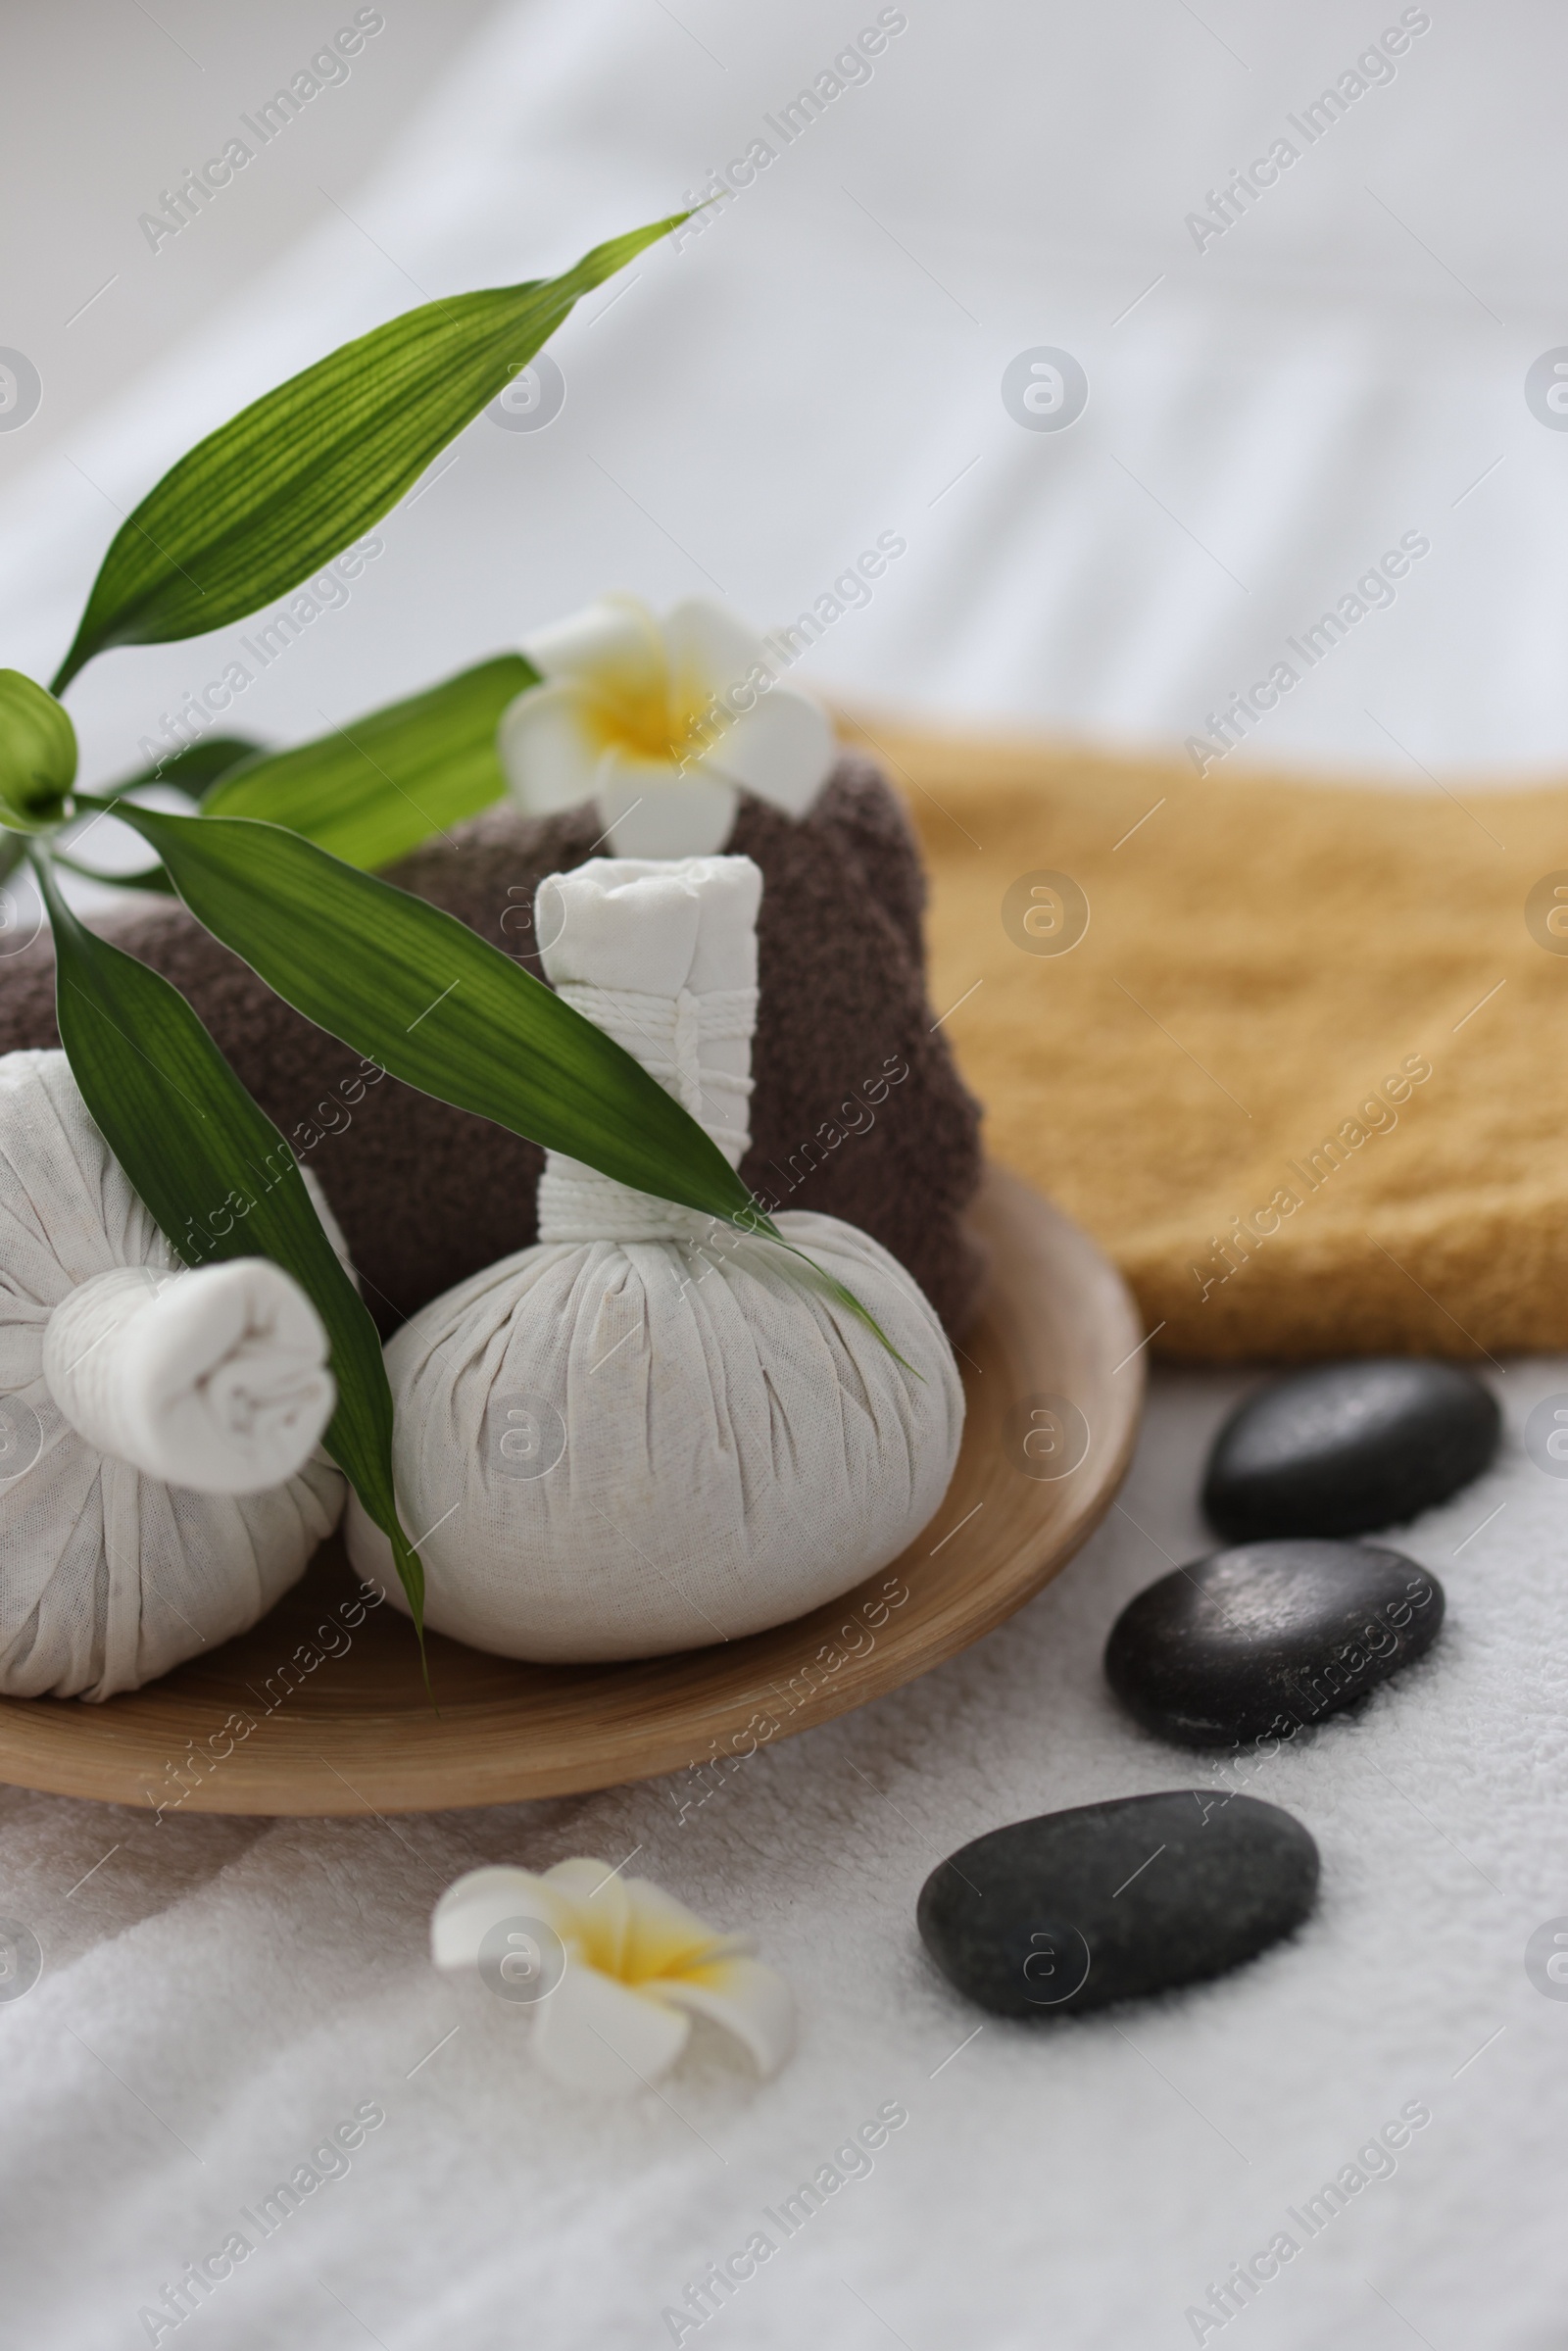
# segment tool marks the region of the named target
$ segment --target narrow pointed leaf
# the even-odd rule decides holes
[[[255,402],[174,465],[122,525],[104,560],[74,640],[54,683],[58,693],[96,653],[115,645],[161,642],[206,633],[242,617],[297,586],[391,510],[445,445],[504,389],[586,294],[687,217],[682,213],[598,246],[561,277],[455,296],[417,308],[346,345]]]
[[[132,805],[117,811],[151,843],[192,913],[303,1015],[417,1089],[585,1162],[629,1186],[771,1234],[746,1188],[703,1127],[619,1045],[529,973],[452,915],[340,860],[277,825],[224,816],[174,817]]]
[[[391,1463],[393,1405],[374,1325],[320,1223],[291,1150],[243,1086],[184,998],[165,978],[89,932],[61,899],[45,856],[35,859],[53,929],[57,970],[57,1011],[62,1042],[86,1105],[123,1171],[180,1259],[189,1266],[255,1253],[270,1257],[301,1283],[326,1326],[338,1401],[323,1441],[374,1521],[388,1535],[417,1627],[422,1622],[423,1568],[398,1523]]]
[[[264,746],[246,737],[210,736],[194,741],[154,763],[103,789],[114,797],[157,783],[172,785],[198,801],[219,779],[240,763],[268,756]]]
[[[202,799],[203,814],[257,818],[287,826],[352,865],[373,870],[389,865],[430,837],[502,799],[507,785],[495,749],[497,722],[514,697],[538,681],[538,673],[521,655],[507,655],[488,661],[419,694],[366,715],[318,739],[279,753],[258,756],[224,772]]]

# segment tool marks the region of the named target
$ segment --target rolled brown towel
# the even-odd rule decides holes
[[[960,1081],[926,999],[922,932],[925,886],[918,852],[900,805],[871,761],[846,754],[800,821],[745,794],[726,850],[754,857],[764,877],[760,924],[760,1008],[754,1050],[753,1147],[740,1172],[765,1204],[828,1212],[872,1234],[913,1274],[951,1334],[960,1336],[977,1303],[983,1263],[959,1221],[980,1176],[979,1107]],[[544,1155],[533,1144],[386,1077],[287,1006],[175,901],[95,917],[95,929],[165,975],[190,1001],[247,1087],[321,1183],[344,1231],[382,1334],[461,1279],[536,1241],[535,1193]],[[597,848],[602,823],[592,803],[547,818],[500,805],[423,846],[385,877],[445,908],[542,977],[531,931],[534,891],[544,875],[582,863]],[[0,1051],[56,1045],[53,954],[46,934],[0,968]]]

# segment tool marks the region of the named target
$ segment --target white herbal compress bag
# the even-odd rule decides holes
[[[463,1283],[416,1314],[385,1349],[396,1409],[395,1466],[402,1520],[425,1560],[427,1623],[483,1649],[540,1661],[595,1661],[650,1655],[739,1637],[809,1611],[896,1556],[937,1511],[957,1456],[964,1402],[951,1347],[926,1298],[890,1254],[858,1230],[824,1214],[783,1213],[779,1229],[859,1298],[912,1372],[788,1252],[550,1154],[539,1188],[540,1243]],[[761,874],[749,857],[713,857],[663,862],[599,858],[540,885],[535,913],[545,969],[562,996],[620,1042],[702,1122],[734,1166],[745,1152]],[[350,1556],[404,1606],[385,1539],[351,1498]]]
[[[344,1480],[316,1446],[335,1403],[324,1328],[302,1289],[274,1263],[254,1257],[184,1270],[90,1118],[63,1052],[30,1051],[0,1055],[0,1694],[103,1697],[140,1685],[252,1625],[295,1580],[341,1512]]]

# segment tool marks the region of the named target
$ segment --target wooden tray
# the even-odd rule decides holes
[[[428,1647],[438,1713],[423,1694],[410,1624],[383,1606],[354,1624],[356,1584],[336,1541],[322,1547],[302,1582],[253,1630],[142,1690],[95,1706],[73,1700],[0,1700],[0,1780],[40,1789],[177,1812],[321,1815],[437,1810],[574,1792],[693,1768],[693,1802],[760,1745],[846,1712],[924,1673],[1002,1624],[1069,1560],[1107,1509],[1131,1457],[1143,1391],[1142,1327],[1121,1278],[1080,1229],[1015,1178],[991,1170],[971,1219],[993,1266],[986,1306],[960,1356],[968,1400],[961,1457],[941,1511],[896,1565],[810,1616],[740,1641],[646,1662],[548,1669],[496,1658],[433,1635]]]

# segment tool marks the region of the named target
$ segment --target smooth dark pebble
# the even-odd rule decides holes
[[[1312,1908],[1320,1868],[1315,1840],[1291,1814],[1253,1797],[1185,1790],[1118,1799],[1061,1811],[999,1828],[962,1847],[928,1878],[916,1906],[919,1934],[934,1963],[958,1991],[999,2016],[1047,2019],[1155,1993],[1220,1974],[1257,1954],[1297,1927]]]
[[[1155,1581],[1127,1604],[1110,1631],[1103,1659],[1112,1691],[1149,1730],[1185,1743],[1229,1745],[1265,1735],[1288,1738],[1353,1701],[1427,1649],[1444,1621],[1445,1595],[1439,1581],[1404,1555],[1382,1546],[1310,1540],[1282,1540],[1235,1546],[1201,1558]]]
[[[1401,1524],[1446,1498],[1489,1466],[1497,1445],[1501,1417],[1492,1393],[1473,1375],[1451,1364],[1408,1359],[1372,1359],[1319,1366],[1281,1379],[1243,1402],[1222,1428],[1210,1453],[1202,1495],[1203,1511],[1218,1534],[1233,1543],[1288,1536],[1346,1537]]]

